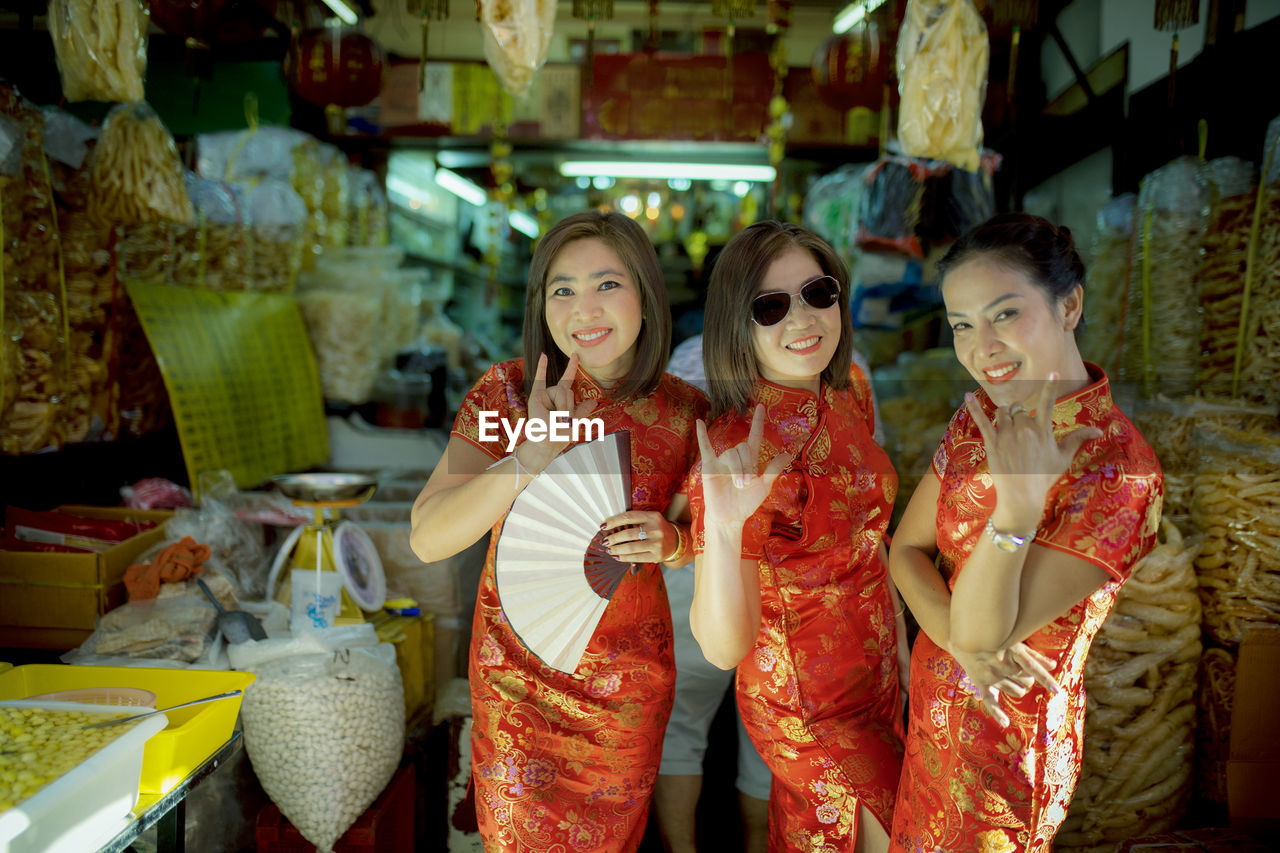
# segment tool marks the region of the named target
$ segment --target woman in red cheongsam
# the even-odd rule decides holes
[[[868,380],[851,362],[852,334],[844,264],[826,243],[799,227],[762,221],[747,228],[727,244],[713,269],[706,306],[704,353],[714,424],[698,426],[702,460],[691,475],[696,557],[692,629],[708,660],[724,668],[737,667],[737,694],[744,726],[774,775],[769,808],[769,849],[775,851],[885,850],[902,754],[901,702],[897,661],[898,626],[882,543],[898,481],[885,452],[873,440],[872,400]]]
[[[525,357],[493,366],[465,398],[444,454],[414,506],[411,544],[424,562],[441,559],[463,549],[490,530],[494,531],[481,579],[473,626],[469,667],[473,714],[471,763],[478,821],[487,851],[634,851],[643,836],[674,685],[671,618],[659,562],[678,567],[688,561],[687,502],[679,488],[695,454],[694,424],[707,408],[702,392],[662,371],[669,354],[670,316],[657,255],[641,227],[622,214],[591,212],[563,219],[540,240],[531,262],[524,331]],[[495,583],[495,550],[503,521],[514,498],[568,443],[526,440],[508,457],[505,433],[486,441],[479,413],[492,412],[514,425],[521,417],[546,419],[551,410],[602,419],[605,433],[630,431],[632,509],[605,521],[613,554],[635,565],[617,587],[575,672],[565,673],[548,666],[527,649],[505,619]]]
[[[1085,703],[1083,672],[1089,646],[1133,566],[1154,544],[1163,493],[1161,469],[1149,445],[1112,401],[1107,378],[1097,366],[1082,361],[1074,337],[1082,314],[1084,269],[1067,229],[1023,213],[1003,214],[977,227],[954,244],[939,268],[957,356],[980,386],[953,418],[925,479],[914,494],[892,541],[891,572],[922,628],[912,653],[908,737],[892,832],[892,850],[1000,853],[1047,852],[1067,811],[1080,770]]]

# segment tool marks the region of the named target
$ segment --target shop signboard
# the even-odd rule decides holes
[[[773,93],[773,75],[767,55],[758,53],[735,55],[731,60],[723,56],[699,56],[632,53],[595,56],[590,88],[583,93],[582,125],[584,138],[599,139],[724,141],[756,142],[761,139],[770,120],[769,103]]]

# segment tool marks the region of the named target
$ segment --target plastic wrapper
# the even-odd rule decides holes
[[[250,290],[268,292],[292,292],[307,249],[307,210],[300,196],[285,182],[273,179],[264,181],[242,191],[242,208],[247,211],[247,283]]]
[[[485,57],[507,92],[513,96],[524,97],[530,90],[534,76],[547,57],[553,33],[556,9],[555,0],[478,0],[477,6],[483,34]]]
[[[299,280],[298,300],[315,353],[325,399],[359,405],[369,400],[378,373],[398,342],[388,335],[388,325],[395,308],[394,296],[399,271],[394,269],[404,255],[398,248],[332,251],[324,257],[322,266],[313,273],[304,273]]]
[[[861,164],[844,166],[815,181],[806,194],[804,200],[803,218],[805,226],[822,237],[852,266],[857,254],[856,238],[859,230],[861,202],[868,185],[864,179],[865,173],[871,166]]]
[[[348,162],[344,153],[334,146],[321,144],[319,148],[319,160],[322,190],[319,208],[323,216],[324,228],[320,242],[326,248],[347,246],[349,241],[348,214],[351,193]]]
[[[970,0],[909,0],[897,48],[897,69],[901,99],[897,134],[905,154],[945,160],[971,172],[977,170],[983,136],[981,116],[986,90],[989,47],[985,24]]]
[[[1184,538],[1178,528],[1166,519],[1162,525],[1164,540],[1140,561],[1117,595],[1116,604],[1093,641],[1085,667],[1087,700],[1082,771],[1068,815],[1055,840],[1055,850],[1113,850],[1116,843],[1138,836],[1165,831],[1177,825],[1186,808],[1192,785],[1197,676],[1201,652],[1201,612],[1194,561],[1201,544],[1199,537]]]
[[[1201,170],[1201,179],[1208,191],[1209,203],[1206,225],[1201,242],[1201,254],[1197,283],[1202,317],[1199,386],[1204,392],[1230,395],[1237,348],[1237,338],[1243,302],[1243,287],[1249,238],[1256,198],[1256,183],[1253,165],[1232,156],[1209,161]]]
[[[188,171],[185,176],[185,183],[195,211],[194,223],[174,227],[172,283],[180,286],[219,291],[236,291],[246,289],[248,280],[243,211],[238,197],[227,184],[203,179]]]
[[[236,666],[253,670],[258,677],[247,690],[241,708],[246,748],[259,782],[287,819],[322,853],[331,853],[335,842],[378,796],[391,778],[401,760],[404,741],[404,694],[393,646],[380,644],[371,646],[337,647],[327,653],[291,654]],[[234,647],[239,657],[259,653],[259,649]],[[268,640],[241,646],[273,646],[283,641]],[[295,650],[303,644],[289,641],[280,648]]]
[[[1197,427],[1219,427],[1240,432],[1252,438],[1262,438],[1277,428],[1277,409],[1224,398],[1187,397],[1176,399],[1161,398],[1141,401],[1131,409],[1132,419],[1154,450],[1163,470],[1165,493],[1163,505],[1164,516],[1180,521],[1190,514],[1194,481],[1200,458],[1195,431]]]
[[[1268,126],[1263,157],[1270,164],[1263,183],[1258,225],[1257,249],[1251,264],[1250,309],[1246,324],[1239,385],[1241,393],[1250,398],[1274,404],[1280,403],[1280,116]]]
[[[1268,435],[1251,435],[1224,428],[1198,428],[1195,438],[1200,452],[1200,463],[1194,479],[1191,517],[1206,537],[1196,564],[1204,607],[1206,632],[1217,642],[1226,646],[1237,647],[1250,628],[1280,626],[1280,430]]]
[[[1092,241],[1092,258],[1087,271],[1085,286],[1085,323],[1083,331],[1076,333],[1083,358],[1101,366],[1109,377],[1118,377],[1124,326],[1125,302],[1130,287],[1133,229],[1136,195],[1127,193],[1110,200],[1100,208],[1096,216],[1096,226]]]
[[[20,330],[18,344],[21,356],[16,365],[14,399],[0,428],[0,450],[8,454],[28,454],[50,447],[61,447],[63,435],[62,408],[70,367],[57,294],[46,292],[5,292],[6,325],[12,319]]]
[[[161,585],[161,595],[155,599],[127,603],[107,613],[101,618],[95,631],[76,651],[62,658],[67,663],[84,663],[89,656],[116,656],[192,663],[204,657],[217,636],[216,611],[193,580]],[[211,559],[200,576],[225,607],[236,608],[236,596]],[[157,550],[153,548],[142,560]]]
[[[1200,347],[1201,316],[1194,307],[1197,293],[1196,276],[1208,198],[1206,189],[1198,177],[1198,162],[1186,156],[1177,159],[1149,174],[1143,182],[1135,215],[1135,251],[1127,303],[1121,371],[1125,381],[1140,384],[1148,394],[1159,392],[1182,394],[1195,391]]]
[[[172,137],[149,106],[141,102],[116,105],[108,115],[91,159],[89,211],[102,223],[125,227],[160,221],[188,223],[194,220],[194,212],[187,191],[182,166]]]
[[[971,171],[961,168],[948,168],[927,184],[925,209],[933,212],[922,225],[923,237],[930,246],[951,242],[996,214],[996,202],[994,188],[994,174],[1002,159],[999,155],[987,151],[980,159],[978,169]]]
[[[199,509],[181,509],[166,523],[165,534],[172,539],[180,539],[187,536],[210,547],[212,554],[236,580],[243,599],[260,600],[265,597],[267,575],[270,567],[268,557],[262,541],[262,527],[239,519],[226,505],[205,495]]]
[[[920,220],[926,181],[935,169],[930,164],[906,157],[891,155],[882,158],[864,173],[866,189],[861,201],[858,216],[858,245],[863,248],[884,251],[895,251],[922,259],[925,253],[915,230]]]
[[[380,178],[373,171],[351,167],[349,180],[350,190],[348,212],[348,244],[354,246],[385,246],[389,238],[388,203]]]
[[[55,51],[65,98],[70,101],[93,100],[120,102],[137,102],[143,99],[146,64],[148,12],[146,5],[138,0],[49,0],[46,21]]]

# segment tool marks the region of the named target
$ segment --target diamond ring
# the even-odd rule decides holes
[[[647,539],[647,533],[645,529],[641,528],[638,534],[638,540],[643,540]]]

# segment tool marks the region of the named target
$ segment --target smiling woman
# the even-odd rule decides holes
[[[695,452],[694,424],[707,410],[699,390],[663,372],[670,341],[670,315],[657,255],[642,228],[624,215],[591,211],[563,219],[542,238],[532,257],[525,310],[524,357],[494,365],[464,399],[443,458],[414,505],[411,544],[424,561],[443,559],[491,531],[493,536],[479,584],[468,672],[472,698],[472,769],[478,822],[487,850],[536,851],[551,849],[635,851],[643,834],[675,682],[670,611],[658,562],[673,567],[687,564],[687,501],[680,489]],[[616,585],[575,669],[566,673],[539,660],[513,629],[498,592],[496,546],[514,499],[557,458],[564,449],[600,434],[630,433],[629,509],[603,520],[603,541],[616,561],[633,566]],[[563,532],[550,519],[545,525],[546,546],[563,545]],[[553,630],[560,615],[551,607],[540,627]],[[590,424],[589,436],[574,428]]]

